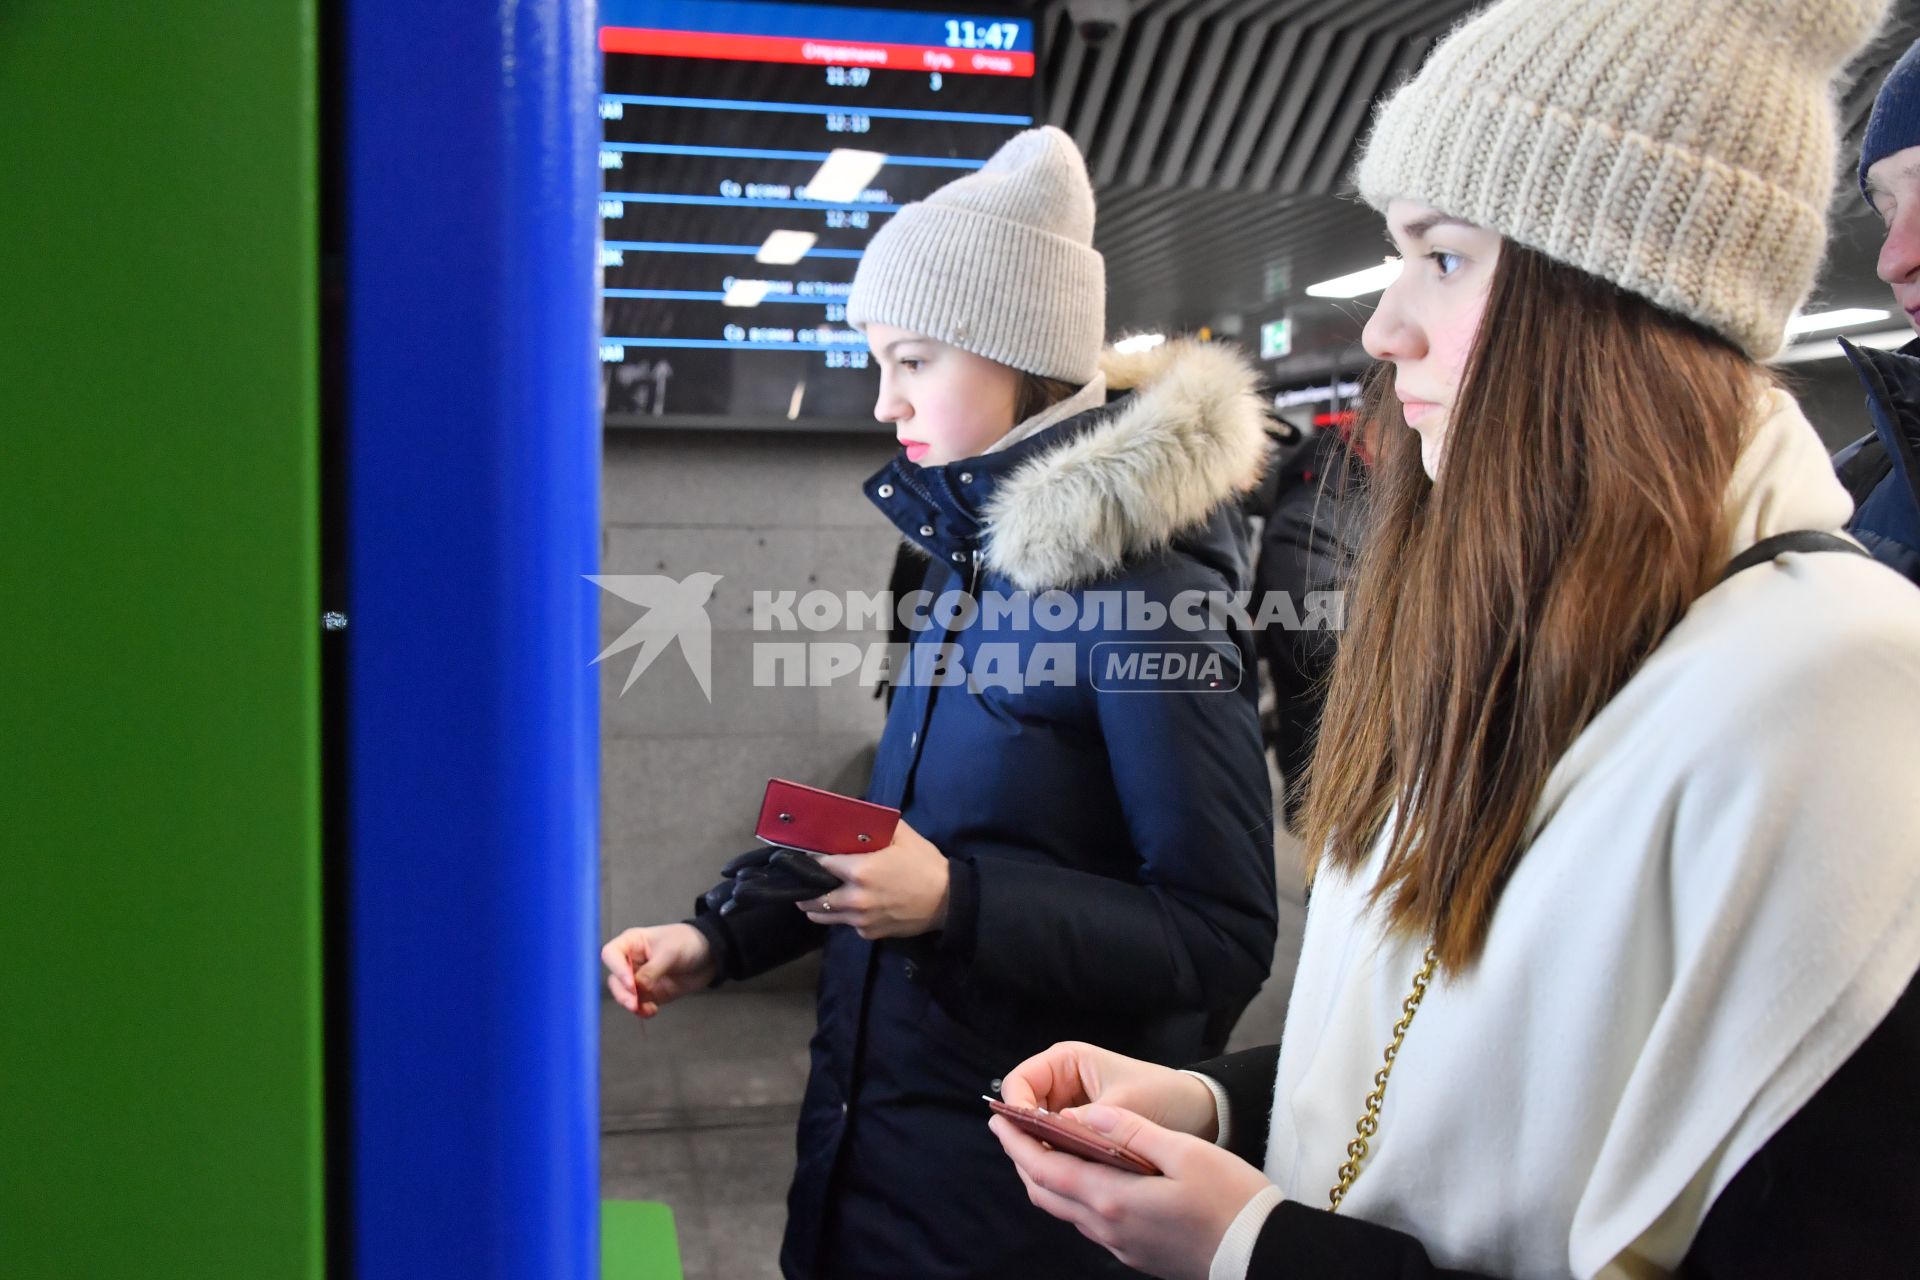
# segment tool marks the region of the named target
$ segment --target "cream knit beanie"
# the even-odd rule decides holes
[[[1015,135],[979,170],[898,211],[871,239],[859,265],[848,302],[848,322],[858,330],[876,322],[919,333],[1023,371],[1084,385],[1097,371],[1105,320],[1105,277],[1102,256],[1091,248],[1095,201],[1084,161],[1068,134],[1050,126]]]
[[[1356,177],[1363,199],[1379,210],[1394,198],[1410,199],[1487,228],[1682,314],[1728,338],[1757,360],[1769,359],[1782,345],[1785,323],[1813,286],[1826,241],[1826,213],[1836,177],[1834,75],[1874,35],[1888,4],[1881,0],[1499,0],[1447,37],[1416,76],[1379,111]]]

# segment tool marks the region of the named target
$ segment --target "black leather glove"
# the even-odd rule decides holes
[[[724,879],[704,895],[706,906],[722,915],[731,914],[734,910],[776,903],[795,903],[827,894],[844,882],[821,868],[811,855],[785,847],[767,846],[741,855],[729,861],[723,869]]]
[[[764,869],[776,850],[774,846],[761,846],[745,852],[731,859],[723,866],[720,881],[702,895],[702,901],[707,910],[721,911],[731,899],[735,888],[735,878],[746,871]]]

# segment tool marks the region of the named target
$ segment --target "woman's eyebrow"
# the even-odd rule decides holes
[[[1454,217],[1436,213],[1416,220],[1403,226],[1400,230],[1401,237],[1408,239],[1425,239],[1435,229],[1442,226],[1451,226],[1474,230],[1476,225]]]

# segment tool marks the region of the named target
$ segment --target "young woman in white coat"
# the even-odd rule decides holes
[[[1004,1096],[1076,1114],[1161,1167],[1164,1177],[1130,1175],[1045,1148],[996,1117],[991,1123],[1036,1204],[1144,1270],[1166,1277],[1896,1276],[1920,1267],[1920,1006],[1909,992],[1920,948],[1920,593],[1838,535],[1851,506],[1795,399],[1762,367],[1816,279],[1835,164],[1833,77],[1881,21],[1879,0],[1502,1],[1453,34],[1379,116],[1357,175],[1405,263],[1366,327],[1380,459],[1368,531],[1313,766],[1304,824],[1317,859],[1304,947],[1280,1045],[1174,1072],[1084,1044],[1056,1044],[1012,1072]]]

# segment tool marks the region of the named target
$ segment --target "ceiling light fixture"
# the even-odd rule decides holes
[[[755,256],[756,260],[764,264],[789,265],[801,261],[813,249],[818,237],[813,233],[784,230],[771,232]]]
[[[1382,291],[1396,280],[1402,269],[1402,260],[1397,257],[1388,257],[1380,265],[1307,286],[1308,296],[1330,298],[1355,298]]]
[[[833,149],[819,169],[804,186],[805,199],[830,203],[854,203],[887,160],[887,153],[841,148]]]
[[[1768,363],[1776,365],[1785,365],[1840,358],[1845,354],[1836,339],[1797,344],[1788,348]],[[1878,331],[1847,338],[1849,342],[1858,347],[1883,350],[1895,350],[1914,340],[1916,335],[1912,330],[1903,328]]]
[[[1887,310],[1864,308],[1846,308],[1833,311],[1793,316],[1788,322],[1785,331],[1788,336],[1831,331],[1888,319],[1890,314]]]

